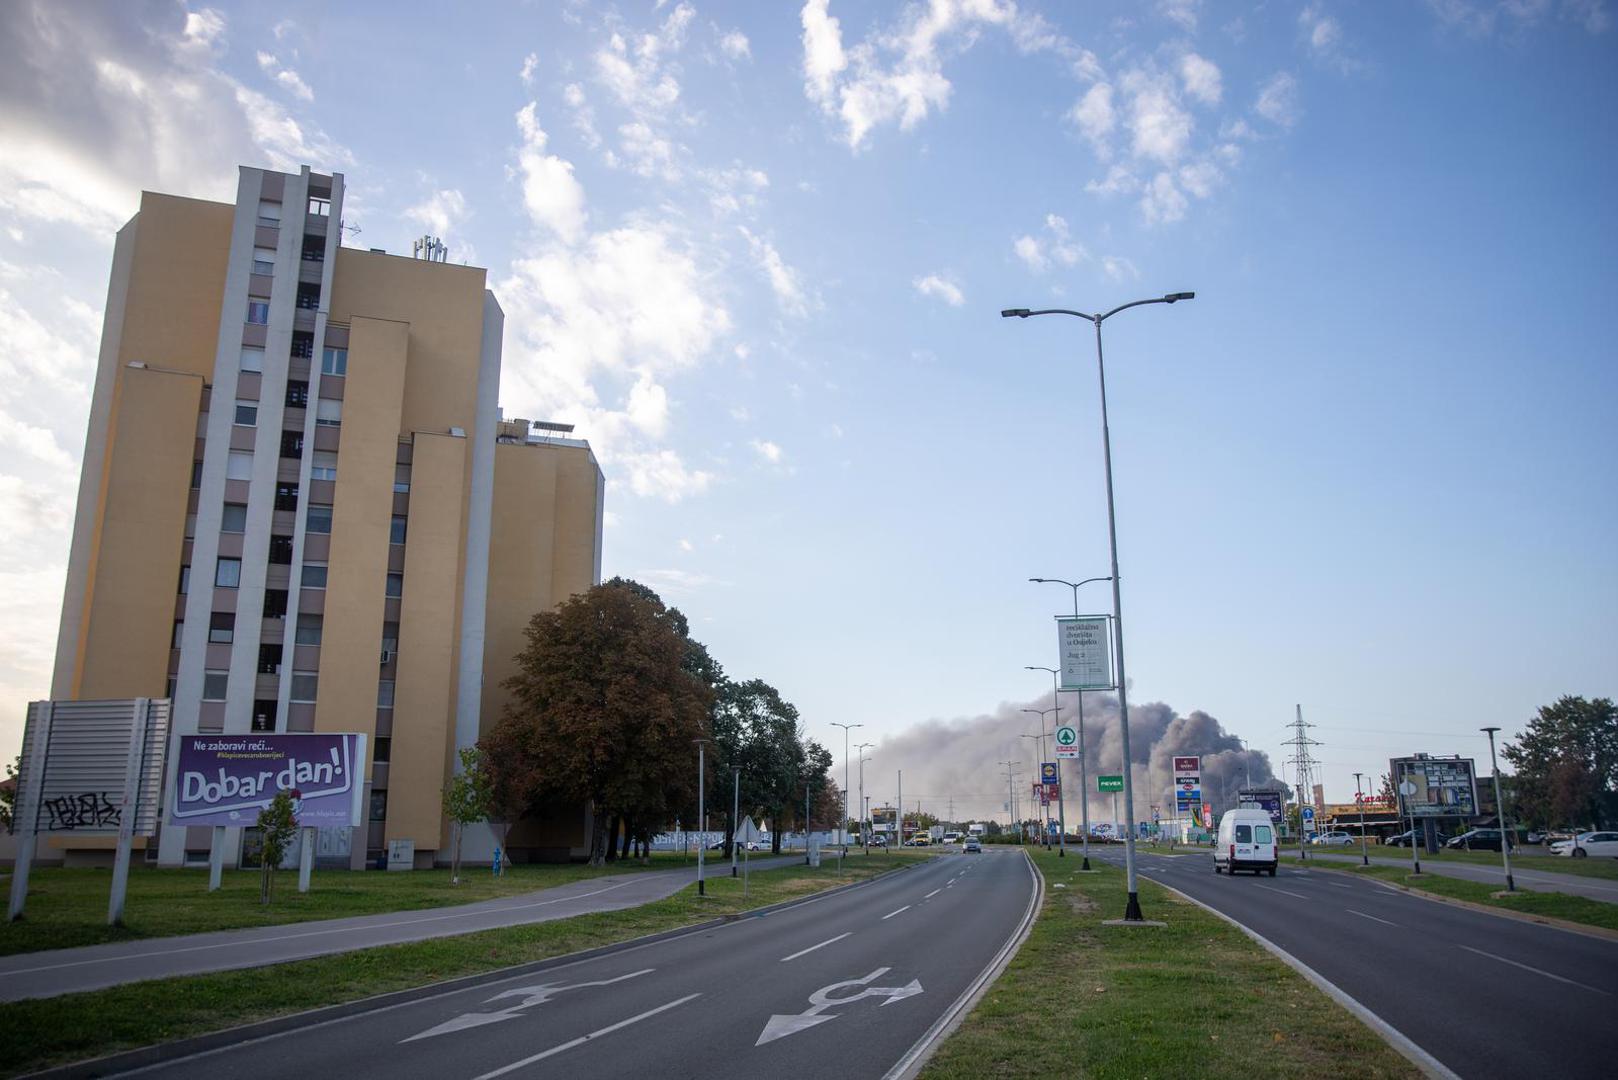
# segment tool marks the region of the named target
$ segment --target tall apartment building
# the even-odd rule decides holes
[[[304,170],[295,175],[242,167],[234,205],[143,192],[139,211],[117,236],[83,465],[52,689],[53,699],[170,696],[176,732],[362,731],[371,736],[370,826],[322,839],[324,854],[361,867],[394,840],[413,840],[419,866],[448,848],[439,794],[461,748],[497,719],[530,616],[599,581],[604,478],[586,442],[534,434],[527,421],[503,420],[497,407],[503,316],[481,269],[340,246],[344,180]],[[564,807],[515,831],[510,840],[541,857],[568,857],[588,845],[586,811]],[[159,861],[167,866],[207,858],[210,829],[169,828],[159,834]],[[230,834],[227,864],[236,857],[240,836]]]

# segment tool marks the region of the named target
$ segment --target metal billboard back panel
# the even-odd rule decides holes
[[[1396,785],[1407,781],[1415,787],[1414,792],[1404,797],[1402,814],[1414,818],[1473,817],[1479,813],[1474,759],[1419,757],[1390,759],[1390,775],[1395,778]]]
[[[90,701],[38,701],[29,703],[16,804],[21,814],[32,808],[34,829],[39,832],[71,832],[78,835],[117,835],[120,830],[120,811],[131,770],[131,752],[136,753],[133,835],[150,836],[156,831],[170,716],[168,699],[117,699]],[[141,732],[141,746],[131,746],[137,730]]]
[[[1111,659],[1111,617],[1107,615],[1057,616],[1060,689],[1073,691],[1084,690],[1111,690],[1116,688]]]

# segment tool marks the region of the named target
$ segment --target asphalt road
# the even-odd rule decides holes
[[[86,991],[137,981],[262,966],[373,947],[635,907],[671,896],[695,880],[694,867],[675,870],[636,872],[592,878],[519,895],[461,905],[132,941],[0,956],[0,1002]],[[753,872],[802,862],[802,854],[751,859]],[[720,860],[708,862],[708,876],[729,875],[728,864]]]
[[[1521,863],[1513,862],[1513,880],[1518,887],[1551,892],[1561,892],[1618,904],[1618,880],[1526,868]],[[1422,873],[1431,873],[1505,887],[1505,875],[1501,864],[1483,865],[1456,861],[1445,861],[1443,856],[1430,856],[1423,852],[1421,858]],[[1310,847],[1308,859],[1321,858],[1326,861],[1361,862],[1358,848],[1324,850]],[[1412,862],[1407,848],[1404,856],[1370,855],[1372,864],[1396,866],[1408,868]],[[1283,855],[1295,856],[1298,850],[1294,846],[1283,848]]]
[[[784,910],[523,976],[454,991],[142,1069],[163,1077],[426,1076],[492,1079],[496,1077],[837,1078],[881,1077],[903,1057],[993,960],[1021,923],[1036,889],[1032,868],[1018,850],[977,855],[949,854],[853,889]]]
[[[1560,1078],[1613,1077],[1618,1061],[1618,942],[1447,905],[1343,874],[1281,866],[1277,877],[1214,875],[1211,854],[1158,855],[1139,849],[1139,872],[1225,913],[1286,951],[1372,1011],[1462,1078],[1552,1076]],[[1102,857],[1121,866],[1122,851],[1104,850]]]

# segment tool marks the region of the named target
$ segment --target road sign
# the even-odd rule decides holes
[[[1067,724],[1061,724],[1055,730],[1055,754],[1058,759],[1080,757],[1077,727]]]
[[[1122,792],[1124,787],[1123,776],[1119,775],[1102,775],[1097,777],[1098,791],[1102,793],[1115,792]]]
[[[1104,615],[1090,616],[1058,617],[1060,684],[1063,690],[1105,690],[1114,688],[1111,669],[1109,617]]]
[[[1043,762],[1041,765],[1041,782],[1047,785],[1055,784],[1059,782],[1059,777],[1058,766],[1056,762]]]
[[[740,825],[736,830],[734,836],[735,842],[743,844],[758,842],[762,835],[750,816],[744,817]]]

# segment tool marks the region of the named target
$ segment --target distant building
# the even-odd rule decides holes
[[[322,837],[322,860],[364,866],[395,840],[413,841],[418,866],[431,863],[449,842],[439,794],[460,748],[497,720],[529,617],[599,582],[604,478],[588,445],[557,426],[502,419],[497,405],[504,317],[481,268],[445,264],[440,244],[422,244],[423,259],[341,247],[343,178],[304,170],[296,175],[242,167],[234,205],[143,192],[139,212],[118,232],[86,443],[52,689],[52,698],[173,697],[176,732],[362,731],[372,737],[368,828]],[[517,856],[565,858],[588,850],[587,812],[574,806],[512,831]],[[159,858],[166,866],[207,859],[208,828],[163,830]],[[86,858],[98,845],[89,839],[65,844]],[[485,844],[469,832],[471,858]],[[231,829],[229,862],[241,840]]]

